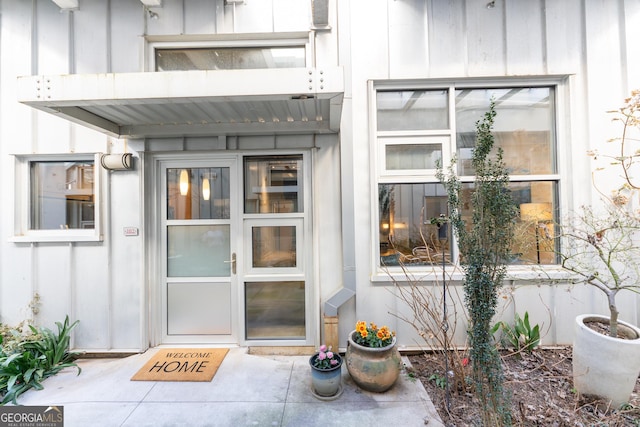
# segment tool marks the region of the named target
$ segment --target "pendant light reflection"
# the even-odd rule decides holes
[[[189,175],[186,169],[182,169],[180,173],[179,182],[180,193],[182,196],[186,196],[189,190]]]
[[[208,178],[204,178],[202,184],[202,195],[204,200],[207,201],[210,199],[210,183]]]

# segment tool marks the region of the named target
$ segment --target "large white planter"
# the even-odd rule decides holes
[[[608,323],[608,317],[594,314],[587,314],[576,317],[573,351],[573,372],[574,386],[580,395],[594,395],[611,401],[611,405],[616,408],[628,401],[640,372],[640,329],[626,322],[618,321],[618,328],[628,328],[631,332],[635,332],[636,339],[620,339],[601,334],[589,328],[584,323],[595,320],[600,320]]]

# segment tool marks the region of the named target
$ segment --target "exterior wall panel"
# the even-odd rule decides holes
[[[72,294],[67,306],[61,307],[59,311],[46,318],[52,321],[61,321],[64,314],[68,313],[71,321],[79,320],[80,322],[75,330],[73,346],[79,349],[95,349],[108,350],[112,348],[113,332],[111,327],[112,311],[114,307],[113,278],[112,268],[113,264],[109,252],[109,247],[103,244],[76,244],[71,254],[73,273],[69,284]],[[125,334],[130,334],[136,331],[134,327],[132,331],[125,331]],[[125,319],[130,322],[134,320],[137,324],[137,319]],[[44,306],[48,301],[43,301]]]
[[[467,56],[467,76],[499,76],[506,75],[508,69],[506,61],[506,35],[505,20],[507,11],[500,4],[492,9],[487,8],[485,1],[466,1],[464,12],[465,16],[466,38],[467,44],[466,48]]]
[[[440,77],[463,76],[467,73],[467,33],[465,23],[465,2],[444,2],[437,0],[429,0],[427,17],[428,27],[428,51],[430,67],[428,77]]]
[[[426,22],[429,15],[427,11],[427,2],[420,0],[393,2],[388,3],[389,7],[389,15],[387,28],[379,32],[388,34],[389,42],[389,61],[390,75],[394,78],[413,77],[419,75],[425,76],[429,69],[428,44],[428,26]]]
[[[546,61],[543,44],[545,36],[544,20],[542,14],[543,0],[526,1],[505,2],[504,6],[505,12],[505,35],[506,57],[506,75],[522,75],[543,74],[547,72]],[[489,9],[489,13],[496,10],[495,9]]]
[[[95,19],[107,19],[108,31],[108,45],[97,50],[104,50],[109,56],[109,68],[104,72],[122,73],[143,71],[144,60],[144,53],[143,48],[146,22],[150,19],[148,14],[145,15],[140,2],[125,0],[111,0],[109,13],[106,17],[101,15],[91,17]]]
[[[87,73],[100,73],[110,69],[108,48],[110,35],[109,20],[110,13],[109,6],[112,2],[106,1],[99,2],[83,2],[81,11],[75,12],[71,15],[68,13],[59,13],[64,16],[66,15],[73,16],[72,39],[74,51],[71,56],[71,72],[80,74]],[[119,50],[126,46],[118,46]],[[86,36],[91,33],[90,37]]]
[[[332,30],[315,33],[315,66],[340,65],[346,68],[345,94],[340,135],[305,139],[264,137],[179,138],[130,141],[129,149],[137,150],[134,171],[103,174],[103,243],[17,244],[8,242],[14,231],[14,199],[15,179],[13,154],[124,152],[126,144],[16,103],[15,76],[41,74],[137,72],[145,70],[145,37],[243,33],[308,31],[312,21],[309,0],[254,0],[225,6],[223,0],[164,0],[162,7],[150,9],[159,16],[154,20],[138,0],[80,1],[80,10],[62,13],[51,0],[22,1],[0,0],[0,202],[4,210],[0,227],[0,322],[15,323],[30,315],[28,305],[35,291],[42,296],[42,309],[35,319],[49,327],[68,314],[82,321],[73,341],[77,348],[98,350],[143,350],[147,344],[147,290],[144,250],[157,242],[145,242],[145,214],[141,200],[146,199],[142,152],[197,150],[315,147],[314,182],[318,296],[320,305],[348,280],[354,279],[358,296],[340,307],[340,337],[345,337],[358,319],[396,326],[403,346],[413,346],[417,338],[411,327],[395,319],[392,313],[404,311],[388,283],[373,282],[375,238],[371,221],[375,203],[372,181],[368,82],[372,80],[555,75],[569,75],[566,89],[567,113],[559,118],[565,127],[559,137],[559,159],[563,174],[563,211],[598,200],[589,187],[573,193],[573,183],[585,182],[593,167],[585,152],[618,134],[605,111],[618,107],[630,90],[640,85],[640,56],[635,52],[640,29],[640,5],[636,0],[496,1],[494,8],[486,8],[487,1],[393,0],[381,1],[329,0]],[[528,311],[533,321],[549,328],[544,344],[571,343],[574,315],[588,310],[607,312],[603,297],[582,286],[517,281],[500,307],[506,320]],[[622,318],[637,324],[640,317],[639,296],[621,295]],[[465,318],[461,314],[456,336],[464,343]],[[140,236],[124,236],[122,227],[138,227]]]

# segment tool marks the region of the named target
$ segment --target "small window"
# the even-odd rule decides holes
[[[205,48],[156,49],[156,71],[212,70],[262,69],[281,68],[302,68],[306,66],[304,46],[286,46],[284,47],[241,47]]]
[[[299,213],[304,212],[303,202],[302,169],[302,156],[290,156],[246,157],[244,169],[245,177],[244,202],[244,213],[276,214],[283,213]]]
[[[30,179],[31,209],[30,230],[84,229],[94,229],[95,223],[94,161],[76,161],[72,162],[56,161],[35,161],[30,163]]]
[[[14,241],[55,241],[100,240],[99,228],[98,177],[94,156],[83,158],[63,158],[59,156],[41,157],[39,158],[26,158],[18,157],[17,169],[19,178],[16,184],[16,227]]]

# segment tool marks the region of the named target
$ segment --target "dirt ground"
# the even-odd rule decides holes
[[[637,380],[635,390],[627,407],[613,410],[598,400],[577,396],[573,389],[572,378],[571,347],[550,349],[535,349],[531,354],[523,352],[521,356],[503,352],[502,357],[505,376],[505,387],[511,395],[513,425],[518,426],[552,426],[556,427],[575,426],[640,427],[640,379]],[[444,361],[441,353],[426,353],[409,356],[412,367],[408,372],[421,380],[428,392],[441,418],[448,427],[480,426],[480,408],[470,389],[446,393],[443,383],[444,373]]]

